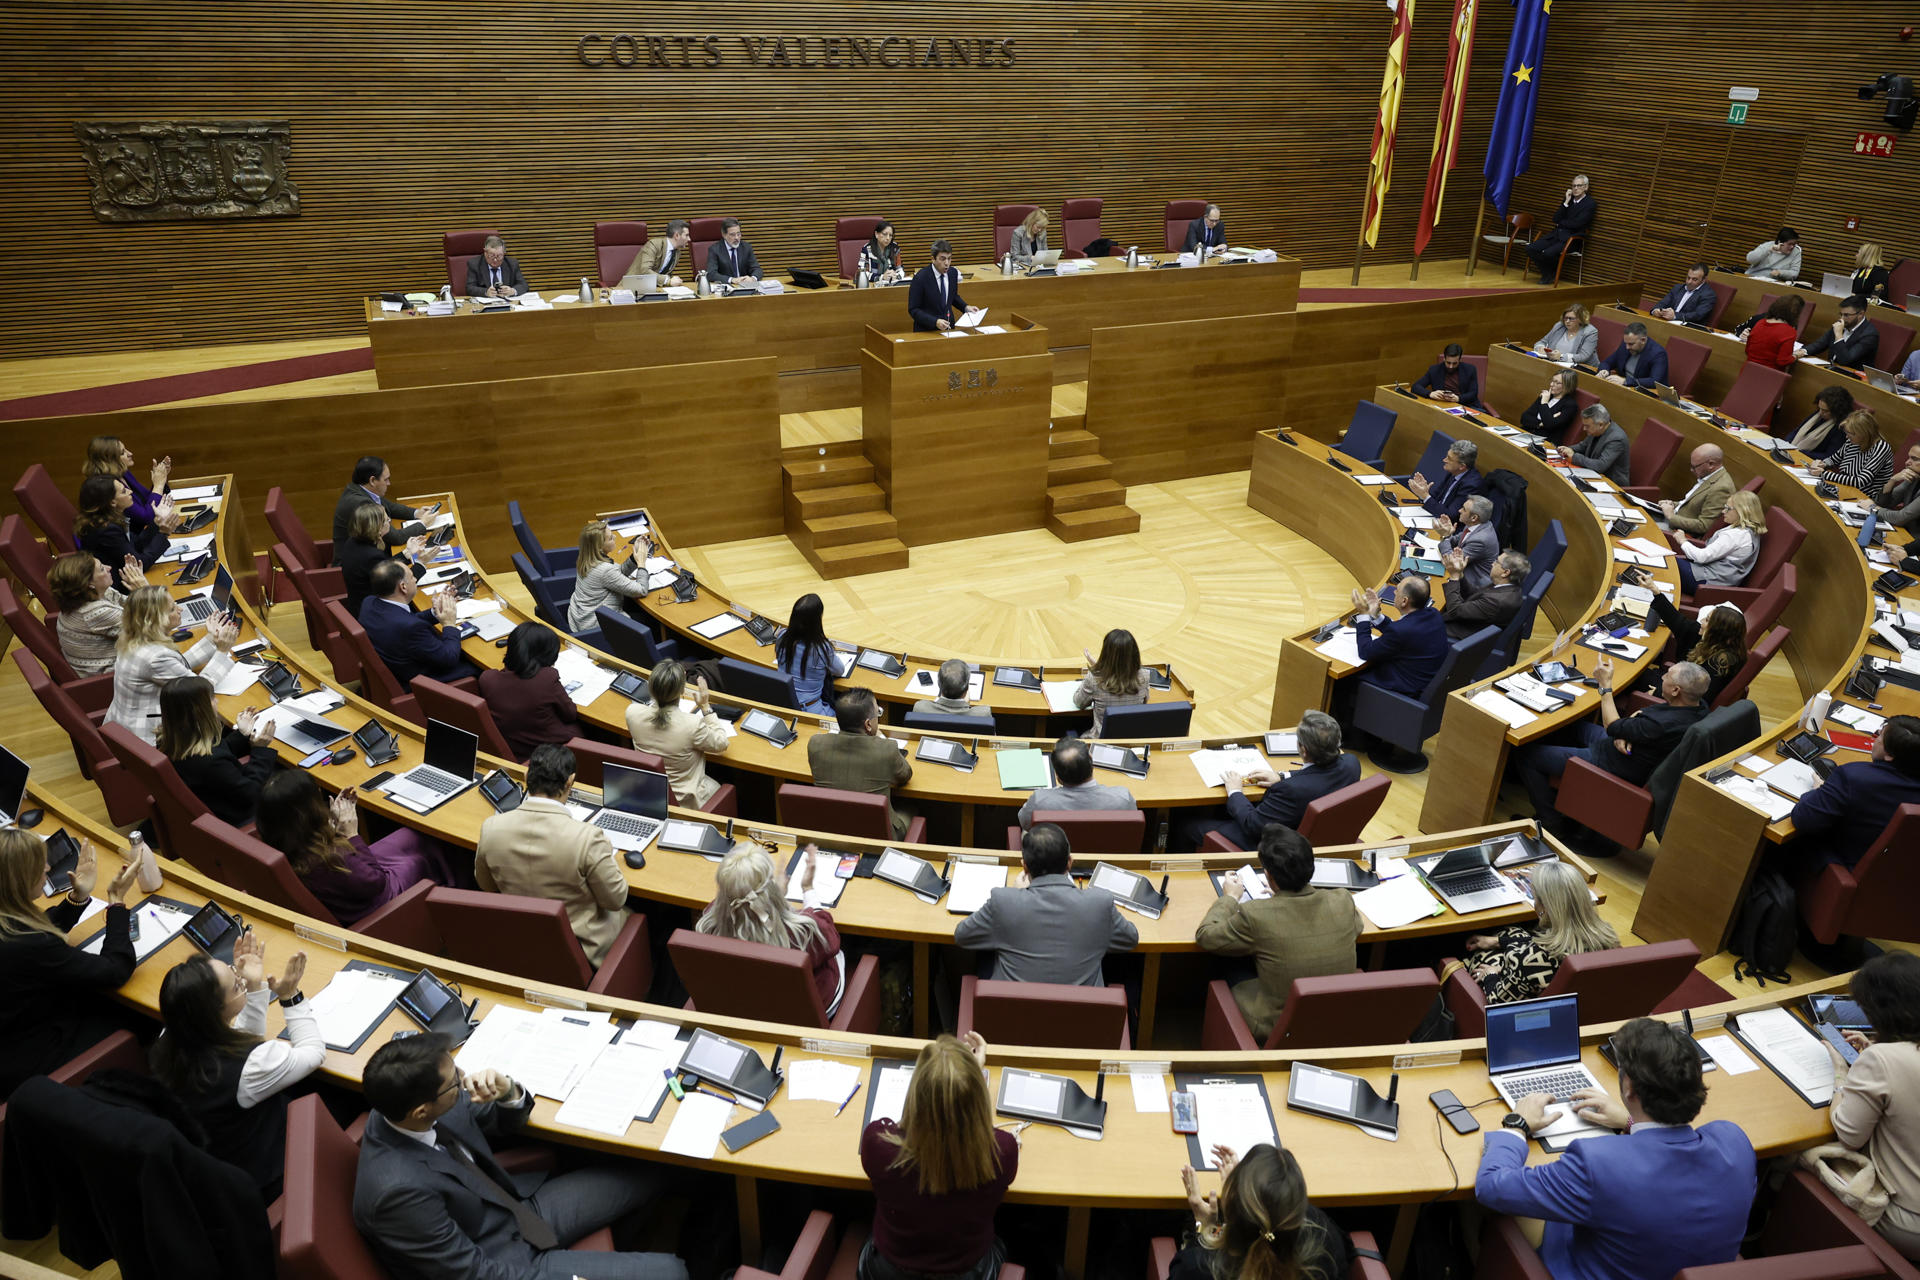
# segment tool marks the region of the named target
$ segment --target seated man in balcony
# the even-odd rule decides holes
[[[1651,312],[1656,318],[1688,324],[1706,325],[1717,303],[1717,294],[1707,283],[1709,267],[1706,263],[1697,263],[1689,268],[1684,282],[1670,290]]]
[[[1647,388],[1666,383],[1669,377],[1669,361],[1665,348],[1651,338],[1644,323],[1636,321],[1626,325],[1622,341],[1602,365],[1601,378],[1616,384],[1636,388]]]
[[[1472,365],[1465,363],[1463,348],[1456,342],[1443,348],[1441,360],[1432,366],[1411,388],[1415,395],[1445,403],[1457,403],[1472,409],[1481,409],[1477,372]]]

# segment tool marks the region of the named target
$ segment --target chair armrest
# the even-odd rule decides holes
[[[308,580],[321,600],[344,599],[347,594],[343,569],[331,566],[323,569],[307,571],[306,575]]]
[[[644,915],[633,914],[628,919],[588,987],[589,992],[642,1001],[646,999],[653,982],[653,961],[647,919]]]
[[[1016,823],[1007,826],[1007,847],[1009,851],[1017,852],[1021,850],[1023,832],[1021,827]]]
[[[1223,980],[1212,980],[1208,985],[1203,1017],[1202,1048],[1208,1051],[1258,1050],[1263,1047],[1254,1040],[1233,998],[1230,984]]]
[[[1870,1247],[1855,1245],[1822,1250],[1808,1251],[1770,1258],[1737,1259],[1731,1262],[1691,1266],[1677,1272],[1674,1280],[1846,1280],[1887,1274],[1886,1268]]]
[[[882,990],[877,980],[878,958],[872,954],[861,958],[847,979],[839,1008],[830,1024],[831,1030],[875,1034],[879,1028]]]
[[[659,638],[654,641],[655,653],[660,660],[680,660],[682,656],[676,637]]]
[[[1222,832],[1216,830],[1208,833],[1199,846],[1198,851],[1202,853],[1225,852],[1246,852],[1236,845]]]
[[[426,896],[434,886],[432,881],[423,879],[360,920],[354,927],[354,932],[431,955],[441,954],[444,941],[427,910]]]
[[[48,1075],[61,1084],[80,1085],[95,1072],[106,1069],[123,1069],[143,1075],[148,1073],[147,1056],[137,1040],[130,1031],[122,1030],[116,1032],[79,1053]]]
[[[275,1198],[267,1208],[267,1221],[276,1254],[278,1254],[285,1215],[285,1194]]]
[[[573,577],[577,575],[577,551],[570,548],[557,549],[543,548],[545,574],[549,576],[562,577]]]
[[[1841,1202],[1807,1170],[1796,1168],[1783,1184],[1774,1201],[1758,1243],[1761,1255],[1789,1254],[1810,1249],[1834,1249],[1856,1244],[1865,1246],[1874,1252],[1888,1275],[1909,1280],[1920,1273],[1920,1267],[1902,1257],[1877,1231]]]
[[[1629,848],[1637,848],[1644,842],[1653,807],[1653,797],[1649,791],[1610,774],[1581,757],[1568,761],[1555,802],[1555,809],[1561,814]]]
[[[1808,929],[1820,943],[1831,945],[1837,941],[1847,909],[1858,889],[1858,882],[1851,870],[1839,864],[1828,864],[1797,886],[1800,916]]]
[[[333,563],[335,543],[332,538],[321,540],[315,540],[314,544],[317,556],[322,566],[329,566]]]
[[[1024,1267],[1014,1263],[1004,1263],[999,1271],[997,1280],[1025,1280],[1026,1273]]]
[[[904,843],[917,844],[926,844],[927,822],[925,816],[916,816],[911,819],[904,839]]]
[[[1144,1280],[1168,1280],[1171,1264],[1177,1252],[1177,1241],[1171,1237],[1154,1237],[1149,1241],[1146,1271]]]
[[[569,633],[581,644],[591,649],[606,650],[603,631],[597,627]],[[564,617],[561,621],[564,627]]]
[[[1464,967],[1454,970],[1441,989],[1445,1006],[1456,1020],[1456,1035],[1460,1038],[1477,1038],[1485,1035],[1485,1011],[1487,1003],[1484,992],[1475,978]],[[1456,962],[1452,957],[1441,961],[1440,969],[1444,969]]]
[[[1732,603],[1737,605],[1745,612],[1751,610],[1763,593],[1763,588],[1746,586],[1714,585],[1704,585],[1696,588],[1691,599],[1695,606],[1718,603]]]
[[[107,710],[112,701],[114,685],[114,674],[110,671],[104,673],[75,680],[61,686],[63,692],[70,696],[91,718],[96,718]]]
[[[1482,1233],[1480,1255],[1475,1275],[1476,1280],[1552,1280],[1551,1274],[1514,1219],[1502,1215],[1489,1217]]]
[[[1348,1280],[1391,1280],[1390,1274],[1383,1260],[1384,1256],[1371,1232],[1356,1231],[1349,1234],[1349,1239],[1354,1255],[1348,1275]],[[1370,1253],[1382,1254],[1381,1258],[1366,1257],[1360,1256],[1363,1250]]]
[[[742,1266],[735,1271],[735,1280],[819,1280],[832,1260],[840,1236],[832,1213],[817,1209],[811,1212],[778,1275],[754,1267]]]
[[[962,978],[955,1027],[956,1037],[963,1038],[973,1028],[974,1008],[978,982],[977,976],[967,975]]]
[[[699,806],[699,811],[722,816],[737,817],[739,812],[737,789],[731,784],[722,784],[708,801]]]

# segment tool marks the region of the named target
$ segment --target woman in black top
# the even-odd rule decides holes
[[[1551,445],[1557,445],[1564,440],[1578,410],[1577,385],[1579,376],[1573,369],[1559,371],[1550,379],[1545,390],[1523,410],[1521,425],[1524,430],[1542,437]]]
[[[169,540],[165,532],[151,526],[135,531],[129,524],[128,512],[133,504],[133,492],[121,479],[104,476],[91,476],[84,480],[79,490],[74,535],[81,550],[91,553],[97,562],[109,567],[113,574],[115,589],[130,593],[136,584],[123,583],[120,568],[130,555],[137,557],[143,569],[150,569],[166,550]]]
[[[424,551],[427,535],[417,535],[390,555],[385,539],[391,528],[391,519],[379,503],[365,503],[355,508],[349,519],[349,538],[336,544],[335,555],[346,591],[344,606],[351,617],[358,619],[362,603],[373,593],[369,575],[375,565],[391,558],[413,561]]]
[[[43,911],[38,902],[48,869],[45,844],[38,836],[16,828],[0,830],[0,1099],[6,1098],[23,1079],[52,1070],[131,1022],[103,997],[125,984],[136,963],[125,899],[134,884],[138,864],[130,860],[107,888],[102,953],[93,956],[68,943],[66,938],[90,900],[98,871],[92,842],[82,839],[69,892],[58,905]]]
[[[201,676],[176,677],[162,687],[159,702],[161,718],[155,745],[169,758],[182,781],[219,820],[240,828],[252,822],[262,784],[279,764],[270,723],[257,723],[252,707],[243,710],[233,731],[225,730],[215,709],[212,684]]]
[[[1710,682],[1701,702],[1710,707],[1747,662],[1746,619],[1737,605],[1721,604],[1706,613],[1690,617],[1679,610],[1663,592],[1654,589],[1650,609],[1654,620],[1669,629],[1675,651],[1683,660],[1700,665],[1709,675]],[[1638,687],[1658,691],[1664,666],[1653,664],[1642,677]],[[1635,585],[1652,586],[1651,579],[1637,567],[1629,579]]]
[[[1890,272],[1885,263],[1881,248],[1877,243],[1863,243],[1856,257],[1856,270],[1852,277],[1851,292],[1855,296],[1885,303],[1889,301],[1888,292]]]
[[[1262,1142],[1240,1158],[1223,1145],[1212,1151],[1223,1178],[1220,1193],[1200,1193],[1191,1165],[1183,1167],[1182,1174],[1195,1224],[1171,1264],[1169,1280],[1345,1280],[1351,1261],[1351,1245],[1344,1231],[1308,1200],[1301,1168],[1289,1150]]]

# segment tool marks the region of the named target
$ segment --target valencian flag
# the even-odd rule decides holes
[[[1546,39],[1553,0],[1514,0],[1517,10],[1484,170],[1487,179],[1486,196],[1503,218],[1507,215],[1513,181],[1528,168],[1531,137]]]
[[[1370,160],[1369,185],[1363,231],[1364,242],[1369,248],[1376,245],[1391,176],[1392,158],[1403,86],[1407,49],[1411,33],[1415,0],[1387,0],[1389,9],[1394,12],[1394,23],[1380,98]]]
[[[1456,9],[1450,37],[1448,61],[1420,220],[1415,231],[1414,252],[1416,259],[1423,253],[1439,221],[1447,174],[1456,162],[1479,0],[1456,0]]]

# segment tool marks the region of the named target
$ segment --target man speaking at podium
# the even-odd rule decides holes
[[[932,259],[930,265],[917,272],[910,284],[907,306],[915,331],[945,331],[952,327],[953,307],[968,308],[958,293],[959,274],[952,266],[953,255],[950,241],[938,238],[931,246]]]

